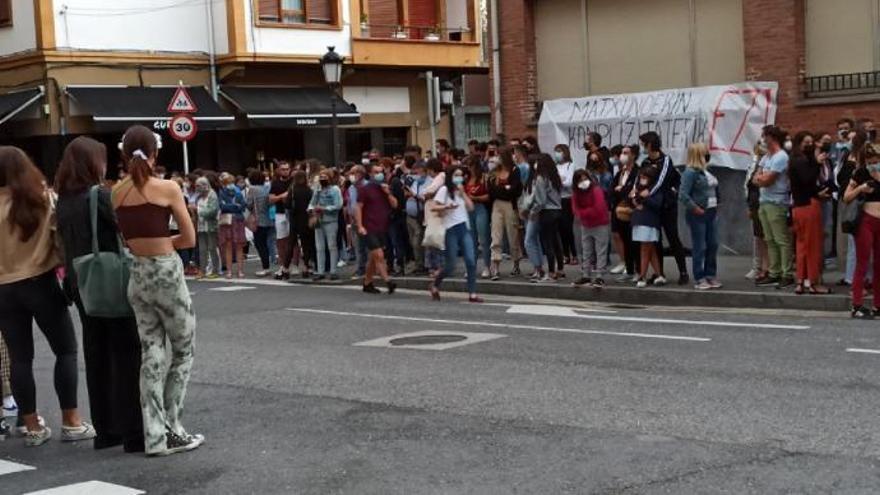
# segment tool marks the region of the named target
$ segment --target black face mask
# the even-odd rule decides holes
[[[815,145],[811,144],[807,145],[804,145],[802,149],[803,149],[804,154],[808,156],[812,155],[815,151]]]
[[[329,180],[320,180],[319,182],[322,187],[327,187],[329,184]]]
[[[831,144],[829,143],[824,143],[820,149],[822,153],[829,153],[831,150]]]

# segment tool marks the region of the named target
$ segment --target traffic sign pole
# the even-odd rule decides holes
[[[183,141],[183,147],[182,145],[183,153],[183,157],[184,171],[185,175],[189,175],[189,171],[188,148],[188,141]]]

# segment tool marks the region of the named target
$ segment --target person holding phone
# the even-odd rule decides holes
[[[880,291],[875,290],[873,294],[873,308],[869,310],[863,306],[865,280],[869,263],[873,259],[873,280],[880,280],[880,219],[880,144],[870,143],[864,146],[863,156],[866,166],[855,169],[843,199],[848,203],[860,198],[863,202],[861,218],[855,235],[856,247],[856,263],[852,286],[852,304],[851,317],[859,319],[872,319],[880,315]]]
[[[821,165],[817,158],[813,135],[805,130],[796,134],[792,140],[791,163],[789,174],[793,204],[792,215],[796,241],[795,256],[797,282],[795,292],[800,295],[806,292],[812,294],[828,294],[831,290],[820,285],[824,241],[821,200],[829,197],[828,191],[820,182]]]

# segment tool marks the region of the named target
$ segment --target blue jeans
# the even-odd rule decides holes
[[[470,232],[472,236],[475,247],[475,254],[479,246],[479,253],[483,260],[484,264],[484,268],[488,269],[491,264],[491,253],[490,249],[491,243],[490,218],[490,213],[486,205],[481,203],[474,203],[474,210],[469,214],[471,228]]]
[[[717,208],[710,208],[702,215],[697,215],[690,211],[686,211],[686,220],[691,232],[692,242],[692,270],[695,281],[717,278],[718,229],[717,224]]]
[[[524,241],[527,255],[530,262],[536,270],[540,269],[543,264],[543,251],[540,239],[540,229],[538,221],[526,220],[525,237]]]
[[[338,225],[335,221],[325,223],[319,222],[315,229],[316,259],[317,257],[317,273],[321,275],[325,274],[325,248],[329,253],[330,262],[329,266],[331,274],[336,274],[337,270],[338,254],[337,237]]]
[[[389,225],[388,238],[389,243],[387,249],[389,254],[387,261],[390,270],[397,265],[401,271],[405,269],[408,246],[408,235],[405,217],[401,217],[392,219]]]
[[[460,223],[446,230],[445,244],[446,246],[446,262],[445,267],[436,278],[434,284],[437,289],[439,289],[444,278],[450,275],[455,271],[456,265],[459,255],[463,256],[465,263],[468,292],[471,294],[476,294],[476,264],[473,240],[466,223]]]

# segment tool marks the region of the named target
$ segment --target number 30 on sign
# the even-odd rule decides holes
[[[193,117],[187,114],[178,114],[172,118],[169,124],[169,132],[173,138],[179,141],[188,141],[194,138],[197,132],[197,124]]]

